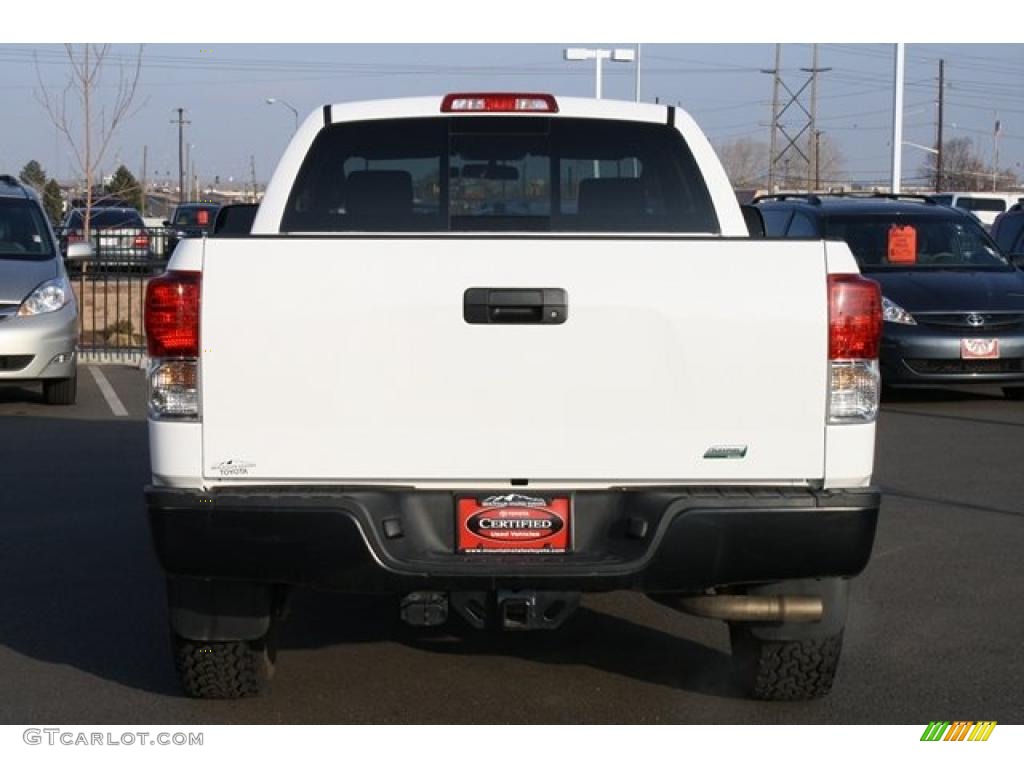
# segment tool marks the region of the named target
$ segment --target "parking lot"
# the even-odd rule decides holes
[[[0,675],[0,721],[27,723],[604,723],[925,723],[939,718],[1024,722],[1024,567],[1024,474],[1021,470],[1024,408],[991,392],[923,392],[890,396],[882,406],[875,476],[885,494],[874,555],[865,573],[854,582],[844,653],[833,694],[815,703],[765,704],[746,701],[728,683],[728,638],[724,625],[678,614],[638,595],[621,593],[586,597],[573,622],[555,634],[496,635],[415,630],[399,624],[395,602],[300,592],[284,630],[273,692],[266,698],[233,702],[193,701],[180,696],[171,664],[162,578],[150,545],[141,494],[148,470],[142,373],[126,366],[82,367],[77,406],[45,407],[35,389],[0,387]]]

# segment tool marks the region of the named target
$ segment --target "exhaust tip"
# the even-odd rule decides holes
[[[733,622],[770,622],[803,623],[820,622],[824,614],[824,605],[822,597],[799,595],[698,595],[678,597],[669,604],[687,614]]]

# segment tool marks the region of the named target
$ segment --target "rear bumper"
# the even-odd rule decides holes
[[[765,488],[685,488],[573,492],[574,551],[567,555],[487,555],[454,553],[455,521],[454,493],[392,489],[270,488],[222,489],[210,492],[148,487],[146,498],[156,552],[165,571],[174,576],[302,585],[350,592],[391,593],[420,590],[540,589],[586,591],[633,589],[649,592],[694,592],[714,586],[858,574],[867,564],[873,543],[880,498],[876,488],[841,491]]]

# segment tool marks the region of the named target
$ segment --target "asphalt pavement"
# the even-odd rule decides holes
[[[874,554],[866,572],[854,581],[843,655],[833,693],[817,702],[785,704],[746,701],[729,684],[728,638],[723,624],[682,615],[630,592],[587,596],[573,620],[559,632],[502,635],[414,629],[399,624],[395,602],[299,591],[283,633],[273,690],[267,697],[231,702],[192,701],[179,693],[170,657],[163,580],[150,544],[141,494],[148,472],[142,373],[127,367],[105,366],[80,372],[78,405],[47,408],[33,388],[0,387],[0,723],[178,723],[907,723],[964,719],[1024,723],[1024,405],[1004,400],[996,392],[916,392],[888,398],[880,420],[876,478],[885,494]]]

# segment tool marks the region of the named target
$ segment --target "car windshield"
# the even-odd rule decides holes
[[[42,213],[38,205],[27,199],[0,199],[0,259],[41,260],[52,258],[54,254],[50,236]]]
[[[1011,269],[996,245],[977,223],[965,217],[943,217],[931,215],[857,214],[836,213],[829,216],[825,223],[825,237],[846,241],[862,269]]]
[[[678,131],[666,125],[622,121],[568,118],[467,116],[451,118],[420,118],[341,123],[323,129],[307,155],[292,190],[280,225],[283,232],[407,231],[518,231],[691,232],[716,233],[721,230],[698,164]]]
[[[133,210],[100,208],[93,209],[90,218],[90,227],[95,229],[144,227],[144,224],[139,213]],[[77,210],[72,213],[68,226],[72,228],[82,228],[84,212]]]
[[[173,226],[184,227],[201,227],[207,229],[211,226],[216,216],[217,206],[210,206],[208,207],[196,207],[180,208],[176,210],[173,221]]]

